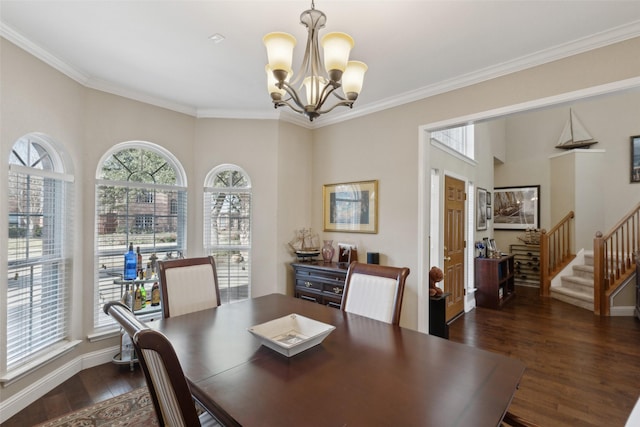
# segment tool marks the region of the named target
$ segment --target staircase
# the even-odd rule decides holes
[[[582,256],[577,256],[573,263],[564,271],[569,271],[569,274],[560,275],[551,282],[550,293],[551,297],[582,308],[593,311],[594,307],[594,266],[593,251],[583,251]]]

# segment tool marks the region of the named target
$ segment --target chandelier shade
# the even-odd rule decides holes
[[[293,50],[296,44],[296,39],[291,34],[280,32],[274,32],[264,36],[263,41],[267,49],[269,67],[274,70],[291,70],[293,54]]]
[[[311,9],[304,11],[300,17],[301,24],[307,27],[308,35],[303,61],[295,79],[291,80],[292,74],[293,51],[297,40],[289,33],[277,32],[269,33],[262,38],[267,51],[268,64],[265,68],[267,75],[267,85],[274,108],[286,106],[297,112],[306,115],[311,122],[320,115],[331,111],[338,106],[351,107],[361,92],[367,65],[359,61],[349,61],[350,52],[354,45],[353,39],[347,34],[340,32],[327,33],[318,43],[318,32],[325,26],[326,16],[323,12],[316,10],[312,1]],[[324,106],[331,94],[337,99],[332,106]],[[320,45],[323,49],[324,57],[320,56]],[[299,94],[304,86],[304,98]]]

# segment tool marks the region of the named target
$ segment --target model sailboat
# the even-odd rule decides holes
[[[289,246],[299,259],[304,260],[308,260],[320,254],[319,239],[317,234],[312,232],[311,228],[302,228],[304,229],[296,230],[295,238],[288,243]]]
[[[597,143],[579,120],[573,111],[570,108],[570,116],[566,123],[559,140],[555,148],[565,149],[584,148]]]

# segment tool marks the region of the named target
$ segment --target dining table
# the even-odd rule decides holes
[[[509,406],[526,366],[519,360],[416,331],[281,294],[271,294],[187,314],[154,321],[151,326],[166,335],[173,345],[195,398],[224,425],[261,426],[321,426],[325,427],[366,426],[498,426]],[[294,314],[336,327],[318,344],[291,357],[264,346],[261,340],[248,331],[251,327]]]

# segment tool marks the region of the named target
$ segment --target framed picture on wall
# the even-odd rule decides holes
[[[476,209],[476,222],[477,230],[487,230],[487,190],[479,187],[477,188]]]
[[[525,230],[531,228],[539,229],[539,222],[540,208],[539,203],[540,185],[533,186],[513,187],[503,187],[494,189],[493,211],[493,219],[494,229],[513,230]]]
[[[630,183],[640,183],[640,135],[636,136],[631,136],[631,174]]]
[[[378,180],[353,182],[323,185],[323,217],[324,231],[352,232],[361,233],[378,233]]]

